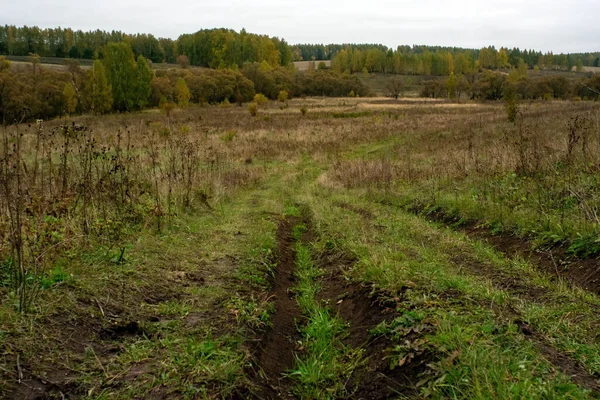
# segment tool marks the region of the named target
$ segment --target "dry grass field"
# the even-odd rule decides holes
[[[309,69],[309,65],[314,61],[296,61],[295,60],[294,65],[299,71],[306,71]],[[320,63],[324,63],[326,67],[330,67],[331,65],[331,60],[318,60],[313,62],[316,69]]]
[[[243,106],[210,106],[175,109],[169,116],[156,110],[98,117],[82,116],[3,128],[0,154],[0,397],[10,399],[152,399],[241,398],[356,399],[420,398],[501,399],[583,399],[600,397],[600,346],[597,339],[600,303],[599,221],[600,193],[600,105],[592,102],[547,101],[519,104],[514,122],[509,122],[503,102],[455,104],[444,100],[369,98],[307,98],[261,105],[255,117]]]

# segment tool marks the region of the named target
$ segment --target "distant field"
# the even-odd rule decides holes
[[[422,82],[426,80],[432,79],[435,77],[427,76],[397,75],[395,74],[376,74],[374,73],[366,75],[361,73],[357,75],[363,84],[369,88],[375,95],[382,96],[386,95],[386,88],[390,83],[392,81],[396,79],[402,79],[404,83],[405,87],[403,95],[409,97],[418,97],[421,89]]]
[[[599,73],[600,71],[600,67],[594,67],[584,66],[583,69],[584,72],[588,72]],[[575,71],[576,71],[576,67],[573,67],[572,70]]]
[[[45,57],[41,57],[40,60],[42,65],[46,68],[57,70],[66,70],[64,63],[67,58]],[[8,60],[12,62],[14,68],[18,68],[21,66],[30,64],[30,57],[26,56],[5,56]],[[151,67],[156,70],[174,68],[179,68],[179,64],[163,63],[151,63]],[[91,67],[93,60],[83,59],[77,59],[84,70]],[[200,68],[202,67],[190,66],[190,68]]]
[[[304,71],[308,70],[309,66],[309,64],[314,61],[297,61],[293,63],[299,71]],[[316,69],[320,63],[323,62],[328,67],[332,66],[331,65],[331,61],[329,60],[314,60],[315,66]]]

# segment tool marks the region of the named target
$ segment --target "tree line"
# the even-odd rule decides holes
[[[155,63],[175,63],[179,55],[186,55],[192,65],[215,68],[236,67],[241,68],[245,62],[259,62],[266,61],[271,65],[288,65],[291,61],[334,60],[340,71],[359,72],[363,71],[420,75],[450,75],[452,62],[460,68],[470,64],[490,69],[517,67],[522,62],[531,68],[570,70],[574,67],[600,66],[600,52],[590,53],[557,54],[517,48],[496,48],[492,46],[476,49],[453,47],[415,45],[411,46],[403,45],[393,49],[381,44],[299,44],[291,46],[284,39],[249,33],[243,29],[239,32],[227,29],[201,30],[192,34],[181,34],[177,40],[156,37],[151,34],[129,34],[119,31],[85,31],[66,28],[43,29],[38,27],[6,25],[0,27],[0,54],[12,56],[26,56],[36,54],[45,57],[88,59],[98,58],[101,51],[109,43],[125,42],[130,45],[136,57],[140,55]]]
[[[488,70],[464,75],[458,75],[452,74],[445,78],[436,78],[422,81],[420,96],[435,98],[469,99],[490,100],[513,99],[532,100],[541,99],[545,100],[560,99],[565,100],[569,99],[582,100],[600,100],[600,74],[591,74],[587,77],[579,79],[570,79],[561,75],[530,75],[525,68],[512,70],[509,74],[501,72]],[[403,81],[393,81],[388,87],[388,94],[396,98],[403,88]]]
[[[506,69],[519,68],[522,64],[529,68],[570,71],[574,68],[581,71],[584,66],[597,66],[599,61],[598,54],[594,53],[573,55],[574,54],[554,54],[550,52],[545,54],[531,50],[510,49],[502,48],[498,50],[492,46],[483,48],[479,50],[468,50],[452,48],[439,48],[399,46],[396,50],[384,50],[378,47],[364,49],[348,47],[340,50],[332,58],[332,68],[339,72],[356,73],[389,73],[407,75],[424,75],[447,76],[453,73],[458,74],[468,73],[474,70],[489,69]]]
[[[176,106],[185,107],[190,103],[223,103],[227,104],[251,101],[257,92],[276,100],[281,92],[285,92],[289,98],[300,96],[347,96],[352,93],[361,96],[367,96],[368,90],[357,77],[325,69],[302,72],[297,71],[293,66],[271,65],[268,61],[244,63],[241,68],[206,69],[200,68],[177,68],[153,70],[143,55],[136,56],[128,42],[108,43],[101,51],[102,58],[94,61],[92,67],[84,70],[76,59],[65,59],[66,72],[41,66],[39,55],[30,57],[31,63],[14,65],[0,56],[0,118],[4,124],[37,119],[45,119],[78,113],[104,114],[112,111],[127,112],[158,106],[168,110]]]
[[[140,55],[155,63],[175,63],[178,56],[186,54],[192,65],[215,68],[240,67],[246,62],[259,62],[266,61],[271,65],[288,65],[292,60],[291,48],[283,39],[249,33],[244,30],[238,33],[232,30],[222,29],[201,30],[193,34],[183,34],[176,40],[165,38],[157,38],[151,34],[127,34],[120,31],[84,31],[67,28],[44,29],[36,27],[6,25],[0,27],[0,55],[17,56],[25,56],[36,54],[42,57],[50,57],[84,59],[102,58],[101,53],[107,44],[126,42],[131,48],[136,58]]]

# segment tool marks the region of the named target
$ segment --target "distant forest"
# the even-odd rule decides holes
[[[543,53],[539,51],[489,47],[478,49],[467,49],[455,47],[425,46],[398,46],[395,50],[380,44],[307,44],[289,45],[284,39],[249,33],[244,30],[237,32],[226,29],[201,30],[192,34],[182,34],[177,40],[156,37],[151,34],[127,34],[120,31],[84,31],[67,28],[43,29],[35,27],[0,26],[0,55],[25,56],[36,54],[42,57],[85,59],[102,58],[102,49],[109,43],[127,42],[131,47],[136,58],[140,55],[155,63],[175,63],[179,55],[187,56],[191,65],[214,68],[241,68],[245,62],[265,62],[272,66],[285,66],[294,61],[331,60],[334,68],[341,72],[376,72],[421,75],[447,75],[453,72],[458,73],[473,68],[495,69],[517,67],[522,63],[531,68],[567,70],[577,67],[600,65],[600,52],[565,54]]]
[[[202,30],[195,33],[182,35],[176,40],[160,38],[145,34],[128,35],[121,32],[90,31],[85,32],[68,29],[42,29],[31,27],[0,26],[0,123],[7,124],[22,121],[83,113],[97,114],[134,111],[157,106],[168,112],[175,107],[185,108],[191,103],[219,104],[225,107],[267,97],[284,103],[291,98],[305,96],[365,96],[373,94],[361,79],[373,72],[406,75],[422,75],[420,95],[424,97],[494,100],[515,97],[522,99],[563,99],[598,100],[600,96],[600,74],[577,74],[568,79],[562,74],[529,74],[530,69],[561,70],[580,69],[585,65],[598,65],[598,54],[544,54],[533,51],[489,47],[478,50],[420,46],[401,46],[394,50],[381,45],[358,44],[334,45],[290,45],[280,38],[222,29]],[[386,95],[397,98],[403,93],[405,84],[414,78],[391,77],[385,88]],[[313,61],[304,72],[292,66],[293,60],[331,59],[331,67]],[[42,66],[45,58],[65,64],[65,68],[47,68]],[[179,63],[179,68],[152,68],[151,63]],[[13,64],[1,54],[15,57],[29,62]],[[93,59],[84,69],[81,65],[83,59]],[[206,68],[188,68],[191,64]]]
[[[43,29],[36,27],[18,27],[6,25],[0,27],[0,55],[17,56],[25,56],[36,54],[42,57],[51,57],[81,59],[103,58],[102,52],[107,44],[127,42],[131,47],[136,58],[140,55],[154,63],[175,63],[178,55],[186,55],[192,65],[213,68],[225,68],[240,67],[246,62],[267,62],[270,66],[287,65],[292,61],[291,47],[283,40],[278,38],[248,33],[244,30],[238,33],[232,30],[224,29],[201,30],[193,34],[183,34],[176,40],[165,38],[157,38],[151,34],[127,34],[120,31],[84,31],[67,28]]]
[[[405,45],[392,49],[380,44],[297,44],[292,49],[295,59],[312,60],[333,60],[343,49],[348,53],[358,52],[362,58],[370,57],[372,59],[392,59],[398,56],[412,58],[419,61],[424,57],[431,57],[432,55],[457,57],[475,62],[479,61],[482,68],[518,67],[521,60],[531,68],[537,66],[541,68],[568,69],[578,65],[600,67],[600,52],[557,54],[551,52],[543,53],[539,51],[515,48],[511,49],[505,48],[497,49],[491,46],[480,49],[469,49],[457,47],[452,47],[417,45],[409,46]],[[433,60],[434,63],[442,61]]]

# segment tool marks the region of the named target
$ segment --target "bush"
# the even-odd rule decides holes
[[[248,110],[251,116],[255,117],[258,113],[258,107],[257,103],[253,102],[248,105]]]
[[[264,95],[260,93],[257,93],[254,97],[254,102],[257,106],[260,105],[268,103],[268,98]]]
[[[287,102],[289,94],[288,95],[288,91],[285,90],[281,90],[278,95],[277,100],[282,103],[283,103]]]

